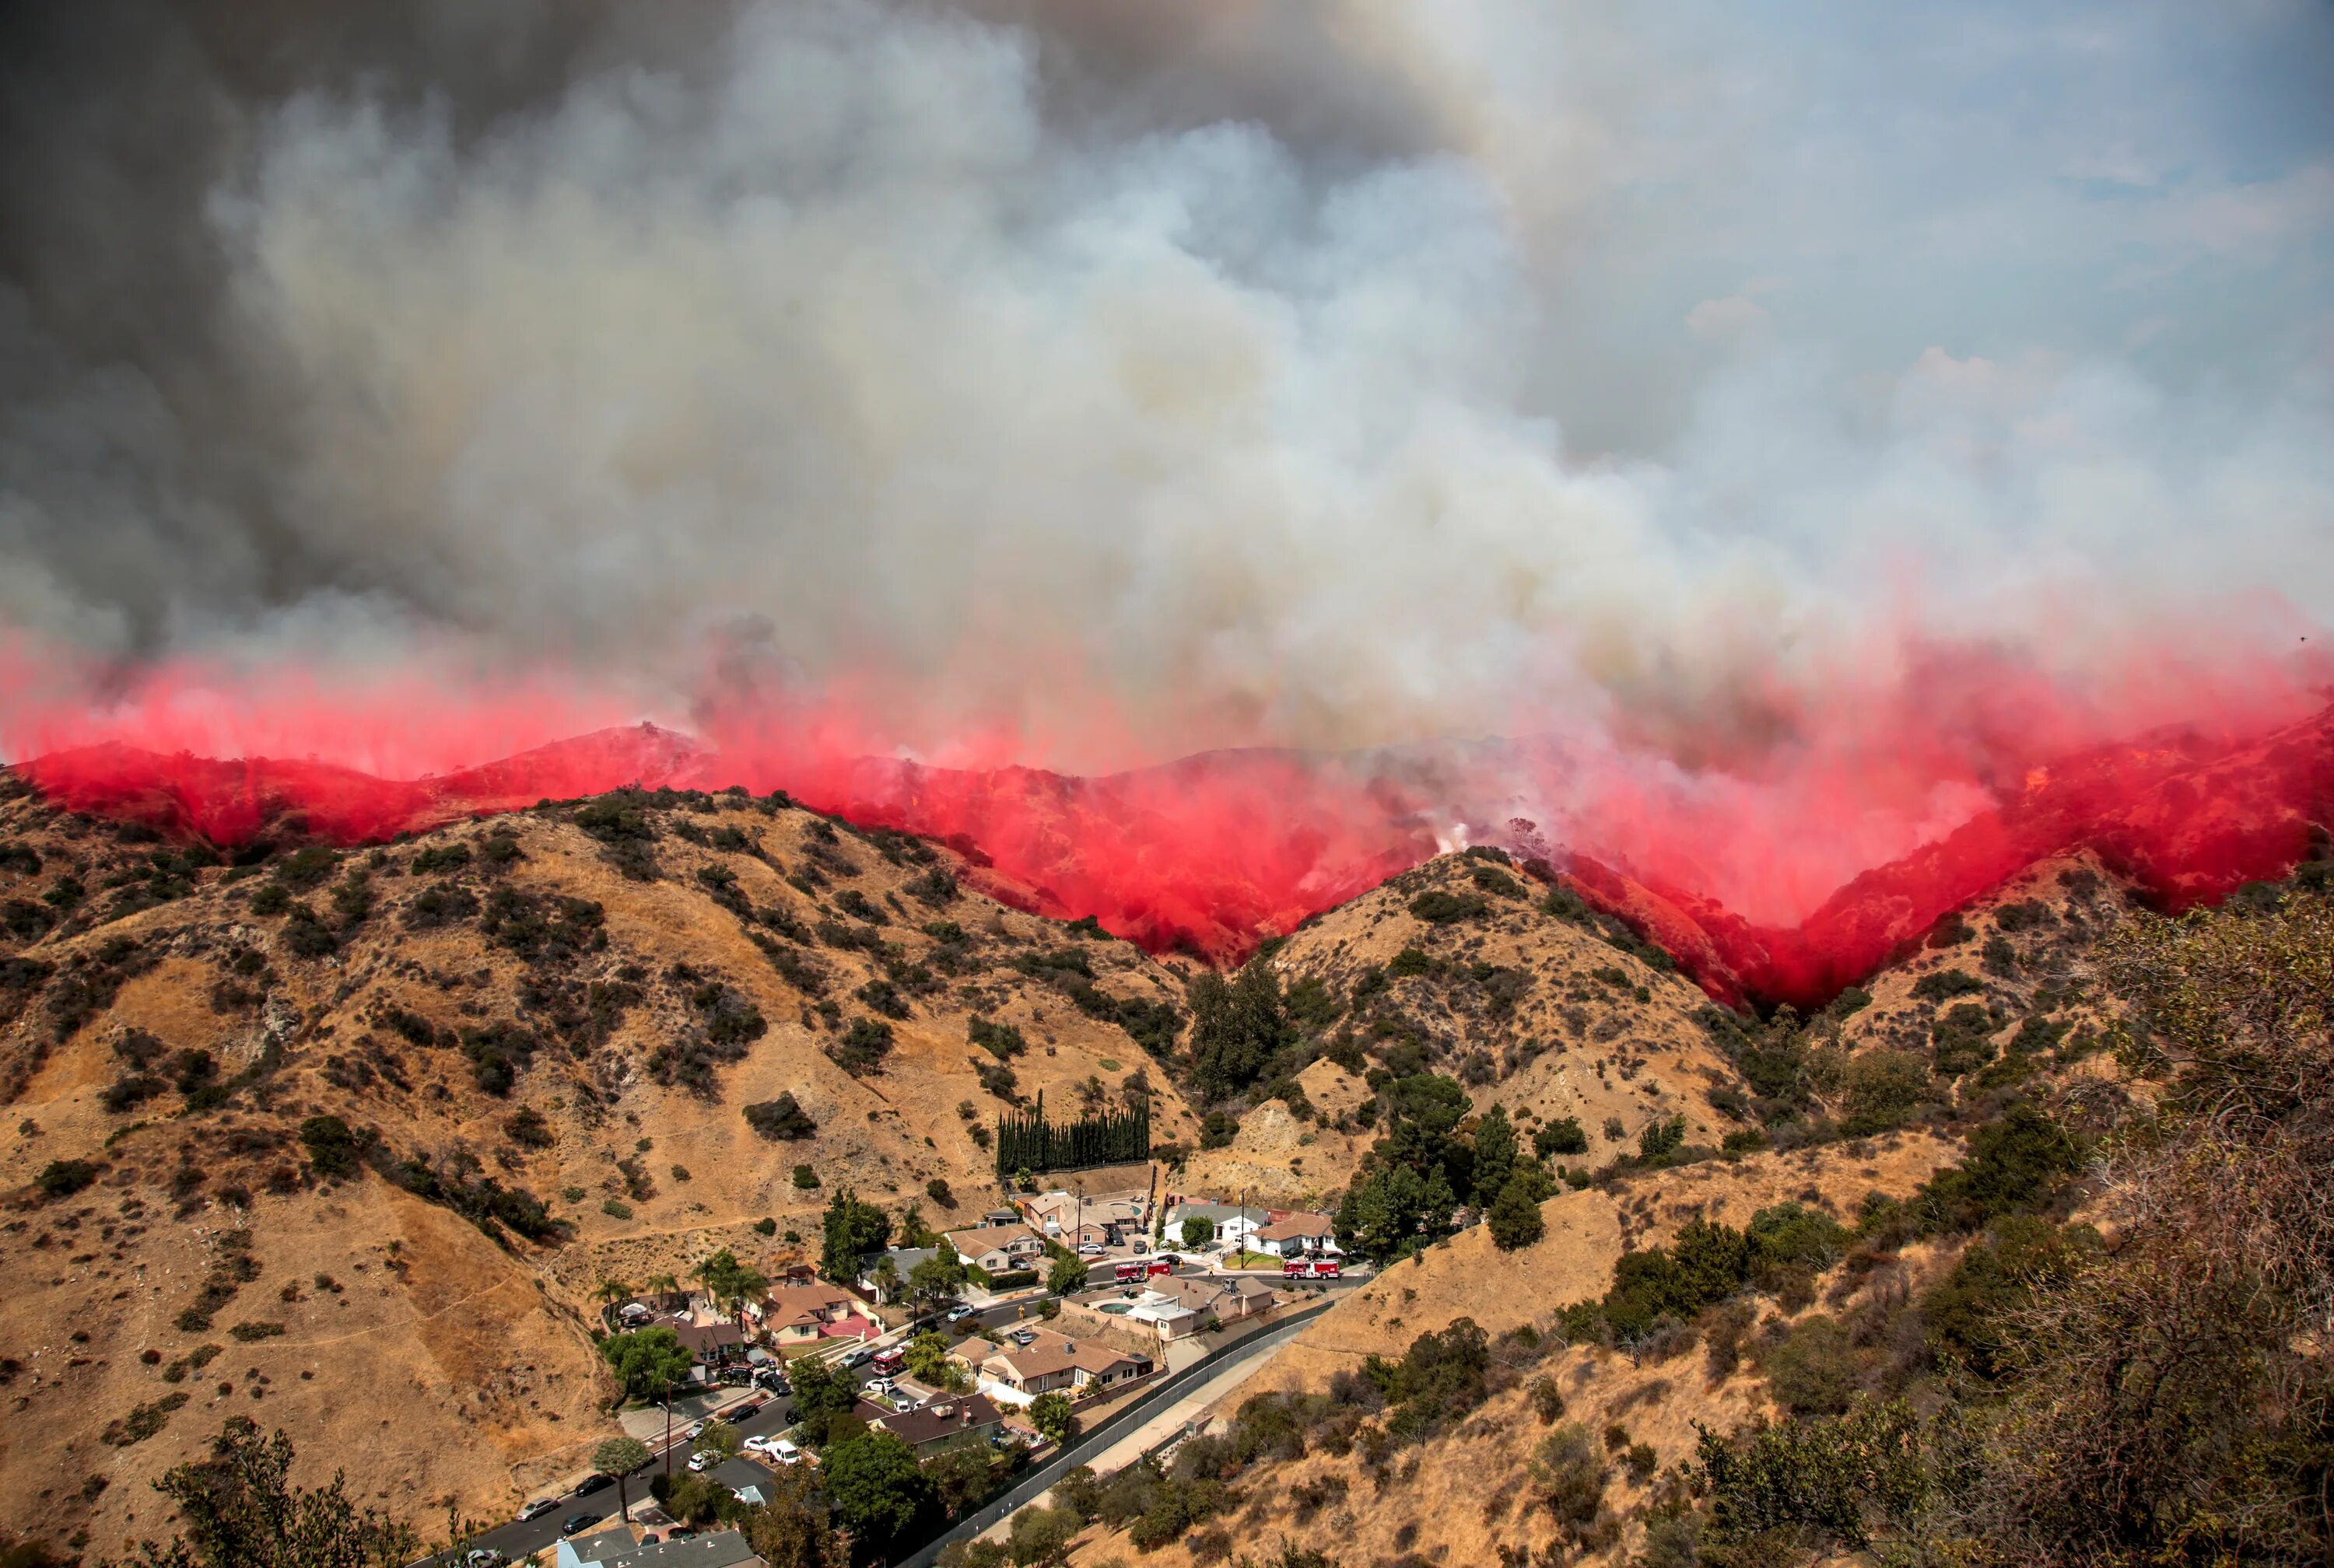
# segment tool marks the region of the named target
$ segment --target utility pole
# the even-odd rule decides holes
[[[672,1389],[672,1380],[668,1376],[664,1388],[664,1401],[665,1425],[663,1455],[665,1477],[670,1485],[671,1464],[671,1414],[670,1402]]]

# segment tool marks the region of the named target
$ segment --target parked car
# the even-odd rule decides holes
[[[1082,1244],[1077,1250],[1080,1256],[1100,1257],[1104,1255],[1106,1249],[1101,1244]]]
[[[691,1473],[701,1473],[720,1462],[720,1457],[714,1449],[700,1449],[692,1454],[686,1464]]]
[[[870,1394],[888,1394],[895,1385],[895,1381],[892,1377],[880,1375],[870,1380],[863,1387],[863,1391]]]
[[[702,1435],[708,1424],[706,1420],[700,1419],[692,1423],[685,1429],[684,1436],[688,1440],[694,1440]]]
[[[601,1522],[598,1516],[588,1513],[578,1513],[569,1517],[561,1527],[562,1536],[572,1536],[591,1529]]]
[[[604,1473],[595,1472],[586,1477],[575,1488],[574,1495],[579,1497],[604,1488],[614,1483],[612,1477]]]
[[[790,1440],[780,1438],[774,1445],[769,1453],[770,1457],[776,1464],[791,1466],[802,1462],[804,1456],[803,1451]]]
[[[781,1373],[773,1369],[767,1368],[756,1372],[754,1380],[757,1385],[772,1394],[782,1395],[790,1392],[790,1385]]]
[[[757,1434],[747,1438],[742,1446],[742,1452],[750,1455],[762,1456],[774,1452],[781,1439],[768,1434]]]
[[[854,1368],[863,1365],[873,1359],[874,1352],[863,1346],[848,1352],[843,1357],[840,1364],[846,1369]]]
[[[521,1509],[516,1516],[519,1522],[530,1522],[555,1511],[561,1500],[555,1496],[537,1500],[527,1505]]]
[[[944,1322],[950,1323],[955,1323],[973,1315],[977,1309],[968,1304],[959,1304],[949,1311],[945,1315]]]
[[[1034,1330],[1021,1329],[1012,1332],[1008,1337],[1017,1345],[1026,1347],[1035,1342],[1037,1337]]]

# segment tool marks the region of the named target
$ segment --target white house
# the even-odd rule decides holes
[[[1286,1258],[1342,1255],[1335,1238],[1333,1220],[1326,1215],[1299,1211],[1269,1224],[1254,1232],[1253,1249]]]
[[[1171,1247],[1181,1242],[1183,1223],[1193,1217],[1209,1221],[1215,1244],[1246,1246],[1250,1237],[1270,1223],[1268,1213],[1262,1208],[1208,1203],[1185,1203],[1169,1215],[1166,1228],[1166,1244]]]

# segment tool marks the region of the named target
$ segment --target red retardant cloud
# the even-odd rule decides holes
[[[1692,749],[1640,734],[1404,747],[1341,758],[1263,749],[1222,752],[1090,778],[1017,765],[1010,735],[951,736],[951,754],[975,765],[941,768],[900,760],[842,704],[711,713],[701,742],[650,726],[608,727],[627,707],[551,678],[490,686],[397,674],[335,686],[283,674],[232,680],[189,668],[150,671],[112,691],[21,647],[0,651],[0,750],[59,805],[240,843],[277,824],[346,844],[619,786],[783,789],[815,808],[947,840],[967,852],[974,882],[1005,900],[1061,918],[1088,917],[1155,951],[1182,948],[1227,962],[1442,849],[1487,841],[1548,858],[1600,903],[1641,927],[1719,997],[1817,1005],[1918,939],[1941,918],[2047,857],[2088,849],[2169,908],[2220,897],[2246,880],[2281,875],[2310,849],[2312,824],[2334,819],[2334,717],[2285,669],[2206,681],[2170,669],[2135,673],[2127,689],[2077,700],[2030,676],[1965,655],[1938,656],[1884,688],[1777,695],[1759,726]]]

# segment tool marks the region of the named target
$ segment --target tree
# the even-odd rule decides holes
[[[1214,1236],[1213,1223],[1202,1216],[1188,1216],[1181,1221],[1180,1230],[1183,1246],[1188,1249],[1196,1249],[1206,1246],[1212,1242]]]
[[[742,1448],[743,1438],[735,1426],[725,1420],[716,1419],[709,1421],[692,1447],[694,1451],[710,1450],[725,1460],[735,1457]]]
[[[1048,1290],[1056,1296],[1072,1294],[1085,1288],[1088,1277],[1088,1269],[1085,1263],[1074,1255],[1062,1255],[1054,1260],[1048,1276]]]
[[[768,1280],[757,1271],[739,1262],[728,1248],[723,1248],[700,1264],[695,1274],[709,1298],[736,1316],[744,1301],[754,1297],[767,1287]]]
[[[1496,1201],[1515,1169],[1519,1156],[1519,1141],[1504,1108],[1495,1104],[1480,1119],[1472,1137],[1474,1198],[1475,1202]]]
[[[790,1369],[793,1404],[798,1419],[815,1431],[823,1429],[827,1416],[850,1410],[856,1402],[856,1390],[851,1380],[830,1362],[805,1359],[796,1361]]]
[[[153,1485],[178,1508],[179,1535],[165,1546],[148,1541],[131,1562],[140,1568],[404,1568],[424,1550],[414,1531],[368,1506],[361,1510],[346,1495],[342,1472],[322,1489],[294,1488],[287,1479],[295,1457],[293,1443],[281,1429],[266,1438],[248,1419],[235,1416],[226,1422],[207,1457],[177,1466]]]
[[[763,1507],[749,1514],[743,1526],[748,1545],[771,1568],[847,1568],[849,1553],[829,1525],[827,1504],[818,1492],[806,1466],[781,1467],[764,1489],[769,1497]]]
[[[908,1283],[911,1298],[920,1303],[929,1303],[953,1298],[960,1294],[968,1277],[964,1264],[951,1246],[942,1240],[934,1256],[919,1263],[911,1269]]]
[[[945,1334],[933,1330],[918,1335],[905,1348],[905,1365],[910,1372],[922,1381],[953,1391],[965,1391],[969,1389],[970,1381],[961,1365],[949,1359],[950,1342]]]
[[[1202,972],[1187,993],[1192,1016],[1190,1042],[1190,1079],[1202,1099],[1217,1100],[1237,1093],[1259,1078],[1277,1053],[1294,1042],[1278,979],[1267,959],[1252,959],[1230,984],[1211,970]]]
[[[1455,1200],[1440,1168],[1424,1177],[1408,1165],[1382,1166],[1349,1189],[1336,1214],[1336,1226],[1341,1246],[1380,1263],[1410,1253],[1447,1233]]]
[[[892,1237],[892,1219],[882,1208],[858,1201],[854,1190],[847,1187],[837,1190],[825,1215],[820,1269],[831,1281],[846,1282],[856,1278],[863,1257],[885,1250]]]
[[[629,1298],[632,1294],[631,1287],[618,1279],[611,1277],[602,1279],[595,1294],[600,1299],[612,1305]]]
[[[886,1552],[912,1528],[918,1517],[931,1502],[931,1486],[921,1470],[912,1449],[902,1440],[888,1432],[868,1431],[834,1446],[826,1455],[824,1469],[825,1486],[839,1519],[861,1542],[878,1553]]]
[[[1011,1527],[1008,1548],[1012,1563],[1018,1568],[1057,1568],[1067,1561],[1068,1549],[1083,1527],[1082,1521],[1068,1509],[1049,1507],[1027,1507],[1016,1515]]]
[[[1531,1186],[1519,1174],[1509,1180],[1490,1209],[1488,1223],[1493,1243],[1501,1251],[1511,1251],[1538,1243],[1545,1233],[1545,1223],[1539,1202],[1533,1197]]]
[[[659,1326],[614,1335],[601,1342],[601,1350],[631,1400],[644,1400],[687,1378],[693,1359],[671,1328]]]
[[[593,1462],[598,1471],[616,1478],[619,1488],[619,1519],[628,1516],[627,1479],[632,1473],[648,1465],[652,1457],[645,1443],[628,1436],[618,1436],[603,1440],[593,1450]]]
[[[1029,1407],[1029,1417],[1041,1433],[1058,1448],[1064,1448],[1077,1436],[1078,1422],[1067,1396],[1057,1391],[1037,1395]]]

